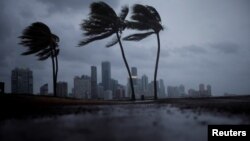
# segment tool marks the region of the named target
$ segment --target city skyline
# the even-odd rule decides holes
[[[248,19],[250,7],[249,1],[243,0],[239,1],[227,0],[218,1],[214,0],[208,1],[201,1],[195,0],[179,2],[178,1],[164,0],[155,2],[151,1],[119,1],[109,0],[105,1],[112,6],[117,13],[124,4],[130,7],[136,2],[154,6],[161,14],[162,20],[165,30],[161,34],[161,44],[162,48],[158,74],[158,78],[162,78],[166,85],[176,85],[183,84],[188,88],[196,88],[199,83],[211,84],[215,95],[223,95],[225,92],[239,94],[249,94],[250,90],[249,84],[250,84],[249,46],[250,20]],[[10,93],[10,71],[16,67],[28,67],[34,71],[34,91],[38,92],[41,85],[48,83],[50,91],[52,88],[51,63],[49,60],[41,62],[37,61],[34,56],[19,56],[25,50],[17,44],[19,41],[17,37],[21,35],[23,29],[32,23],[38,21],[46,23],[51,29],[56,34],[60,37],[60,42],[59,69],[58,80],[62,81],[66,81],[72,86],[74,75],[88,74],[90,65],[99,66],[102,60],[109,60],[113,65],[112,77],[118,79],[122,84],[126,84],[127,73],[118,47],[106,48],[104,46],[109,40],[98,41],[92,44],[88,47],[77,48],[76,45],[82,37],[79,24],[81,20],[86,18],[91,1],[76,1],[70,2],[64,0],[60,2],[36,0],[17,1],[11,0],[4,0],[0,2],[1,8],[0,16],[2,21],[0,40],[1,44],[0,59],[1,70],[0,71],[0,81],[5,83],[5,91]],[[151,37],[149,39],[134,43],[124,42],[124,49],[130,66],[137,66],[141,73],[146,75],[152,80],[156,49],[156,42],[155,38]],[[130,31],[125,31],[123,35],[128,35]],[[8,19],[10,13],[13,18]]]
[[[118,82],[120,81],[111,77],[111,71],[112,66],[109,61],[102,61],[102,66],[101,75],[107,76],[107,73],[110,77],[101,77],[105,79],[102,79],[98,84],[97,77],[97,68],[99,67],[93,66],[90,67],[91,72],[90,75],[84,74],[80,76],[74,76],[73,80],[74,80],[72,88],[68,88],[68,82],[58,81],[57,84],[58,97],[71,97],[83,99],[120,99],[127,98],[131,97],[131,92],[128,78],[127,85],[123,85]],[[157,82],[157,86],[159,98],[167,98],[196,97],[203,97],[214,96],[212,90],[211,85],[207,83],[206,87],[202,82],[198,86],[198,90],[195,88],[190,88],[185,91],[185,85],[181,84],[178,86],[165,85],[163,79],[160,78]],[[139,72],[135,66],[131,67],[132,76],[134,83],[136,99],[139,99],[143,97],[148,98],[153,98],[153,80],[149,82],[147,75],[138,73]],[[27,89],[26,86],[26,81],[30,81],[30,73],[31,75],[32,82],[27,84],[32,86],[31,88],[33,91],[33,71],[28,68],[16,68],[12,70],[12,80],[14,80],[11,85],[12,87],[17,85],[18,83],[22,83],[23,89],[21,86],[19,91],[15,90],[16,92],[13,91],[13,93],[27,93],[25,92],[19,92],[20,90]],[[26,91],[31,94],[46,95],[52,95],[48,88],[47,82],[40,87],[40,93],[34,93]],[[105,90],[102,81],[106,82],[108,78],[110,82],[110,86]],[[224,95],[232,95],[229,93],[224,93]],[[100,86],[102,90],[100,92]],[[18,81],[15,79],[18,78]]]

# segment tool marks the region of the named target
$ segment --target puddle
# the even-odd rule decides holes
[[[140,140],[153,141],[151,140],[164,141],[168,140],[175,141],[191,140],[196,141],[207,140],[207,124],[246,124],[247,121],[241,117],[233,116],[228,116],[220,114],[213,114],[206,112],[194,112],[191,110],[180,109],[163,104],[137,104],[131,105],[121,105],[95,106],[101,110],[95,112],[74,114],[65,115],[59,116],[30,119],[16,119],[1,121],[0,124],[0,141],[43,141],[47,140],[54,141],[82,141],[86,140],[91,141],[98,141],[100,140],[105,141],[120,140],[124,141],[133,140]]]

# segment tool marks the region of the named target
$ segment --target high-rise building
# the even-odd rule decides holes
[[[100,99],[104,99],[104,91],[103,87],[101,83],[99,83],[98,86],[98,98]]]
[[[113,94],[111,90],[105,90],[104,93],[104,100],[112,100],[113,98]]]
[[[177,98],[181,97],[181,96],[180,92],[179,87],[175,86],[169,86],[167,87],[168,97],[173,98]]]
[[[67,97],[68,95],[68,86],[67,82],[59,82],[61,81],[57,82],[57,95],[60,97]]]
[[[125,98],[125,87],[119,84],[118,85],[118,86],[116,90],[115,95],[113,95],[113,98],[116,99],[121,99]]]
[[[161,79],[160,78],[159,85],[159,93],[158,91],[159,95],[159,98],[164,98],[166,96],[165,92],[165,88],[164,81]]]
[[[182,83],[179,87],[179,92],[182,97],[185,97],[186,96],[185,87]]]
[[[0,94],[4,94],[5,92],[5,88],[4,90],[5,86],[5,83],[4,82],[0,82]]]
[[[96,66],[91,66],[91,98],[93,99],[97,99],[98,98],[97,87],[97,70]]]
[[[74,79],[74,85],[73,92],[74,90],[73,94],[75,98],[82,98],[80,99],[84,98],[85,99],[90,98],[91,86],[91,82],[90,77],[86,75],[82,75],[81,77],[77,76]]]
[[[203,84],[199,84],[199,90],[200,92],[204,92],[205,90],[205,85]]]
[[[211,96],[212,95],[211,90],[211,85],[207,85],[207,92],[208,96]]]
[[[106,89],[107,90],[111,90],[111,67],[110,62],[106,61],[102,62],[102,84],[105,92]]]
[[[11,89],[12,93],[18,93],[29,94],[33,94],[33,73],[30,69],[14,68],[16,69],[12,70],[11,81]]]
[[[114,97],[115,97],[117,88],[118,86],[118,80],[112,79],[111,80],[111,88],[113,96]]]
[[[47,83],[43,85],[40,87],[40,95],[48,95],[48,84]]]
[[[132,67],[131,70],[131,75],[133,76],[137,76],[137,68],[136,67]]]
[[[141,93],[140,89],[141,87],[141,83],[137,81],[139,81],[137,74],[137,69],[136,67],[132,67],[131,70],[132,74],[131,72],[132,77],[131,75],[132,78],[134,91],[135,92],[135,96],[136,98],[140,98]],[[132,93],[130,82],[130,78],[128,78],[127,87],[127,93],[128,97],[131,97]]]
[[[200,84],[199,86],[199,90],[198,91],[193,89],[190,89],[188,92],[188,96],[193,97],[208,97],[212,96],[211,91],[211,85],[207,85],[207,89],[206,90],[204,84]]]
[[[153,97],[154,95],[154,81],[152,81],[148,83],[148,95],[146,96]]]
[[[144,96],[148,95],[148,77],[144,74],[141,79],[141,84],[142,88],[140,89],[142,89],[142,93],[144,93]]]

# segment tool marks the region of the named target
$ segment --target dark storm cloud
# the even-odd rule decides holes
[[[172,48],[168,51],[170,51],[170,55],[173,54],[177,54],[183,57],[187,57],[196,55],[200,56],[198,55],[204,55],[208,53],[207,49],[203,46],[193,45],[187,45],[189,46],[184,46],[180,47]]]
[[[72,11],[71,10],[75,11],[76,10],[86,10],[92,2],[97,1],[95,0],[37,0],[39,1],[49,6],[48,7],[48,8],[50,12],[67,12],[68,10]],[[116,7],[118,5],[118,1],[116,0],[103,0],[107,3],[113,7]]]
[[[154,6],[158,11],[162,18],[162,22],[166,28],[161,34],[161,54],[160,58],[158,76],[165,80],[166,85],[175,85],[184,84],[187,88],[195,88],[200,83],[208,83],[212,84],[213,90],[216,94],[223,94],[223,92],[248,93],[250,89],[245,85],[249,83],[250,70],[249,47],[250,20],[249,17],[250,2],[246,0],[223,0],[219,1],[215,0],[203,1],[198,0],[182,1],[163,0],[159,1],[144,0],[128,1],[106,0],[115,10],[118,14],[123,5],[127,5],[131,7],[134,3],[140,3]],[[105,44],[112,39],[110,38],[95,42],[83,47],[76,47],[80,40],[84,38],[79,25],[88,15],[89,11],[89,4],[94,1],[88,0],[0,0],[0,40],[1,44],[0,49],[0,81],[6,82],[8,92],[10,89],[10,74],[12,69],[16,67],[28,67],[33,70],[35,91],[38,92],[39,88],[42,84],[47,83],[52,87],[51,66],[51,60],[42,61],[38,61],[34,55],[28,56],[23,56],[19,55],[26,50],[18,44],[19,40],[17,37],[21,34],[23,29],[32,23],[38,21],[44,22],[50,27],[52,32],[56,34],[60,37],[59,74],[59,80],[67,81],[69,85],[69,90],[72,88],[74,76],[85,74],[90,75],[90,66],[94,65],[98,67],[98,81],[101,81],[101,62],[106,60],[111,62],[112,72],[112,78],[118,79],[120,83],[127,84],[127,72],[121,54],[120,47],[116,45],[111,48],[105,48]],[[123,42],[124,48],[129,65],[137,67],[140,76],[145,73],[152,80],[156,56],[157,45],[157,41],[154,35],[139,42]],[[125,31],[123,37],[130,33]]]
[[[1,22],[0,26],[1,24],[0,29],[0,40],[2,44],[5,40],[6,39],[9,37],[13,29],[11,28],[11,24],[9,22],[11,12],[8,12],[7,6],[7,2],[5,1],[0,1],[0,22]]]
[[[239,52],[240,48],[241,47],[237,44],[229,42],[219,42],[221,43],[216,43],[210,44],[210,47],[216,50],[221,53],[228,54],[234,54]]]

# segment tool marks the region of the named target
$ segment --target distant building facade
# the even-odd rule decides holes
[[[106,89],[107,90],[111,90],[111,66],[110,62],[106,61],[102,62],[102,84],[105,92]]]
[[[148,83],[148,77],[144,74],[143,76],[142,74],[141,81],[141,89],[144,96],[147,96],[148,94],[148,85],[149,81]]]
[[[98,98],[98,94],[97,81],[97,67],[95,66],[91,66],[91,98],[93,99],[97,99]]]
[[[175,86],[168,86],[167,89],[168,97],[171,98],[177,98],[181,97],[180,93],[179,92],[179,87]]]
[[[187,95],[186,94],[184,85],[179,85],[181,86],[168,86],[167,89],[168,97],[171,98],[175,98],[186,97]]]
[[[159,82],[159,88],[158,92],[159,90],[158,94],[159,93],[158,97],[161,98],[165,98],[165,96],[166,98],[165,87],[163,79],[160,79]]]
[[[115,94],[113,94],[113,99],[124,99],[125,97],[125,87],[121,85],[118,84],[117,88],[115,92]]]
[[[112,79],[111,80],[111,90],[114,98],[115,96],[116,98],[115,94],[116,96],[116,91],[118,87],[118,80]]]
[[[77,76],[74,78],[74,82],[73,95],[75,98],[86,99],[90,98],[91,86],[91,80],[90,80],[91,78],[90,77],[86,75],[82,75],[81,77]]]
[[[67,97],[68,95],[68,86],[67,82],[63,82],[59,81],[58,83],[57,81],[57,95],[60,97]]]
[[[48,84],[47,83],[43,85],[40,87],[40,95],[48,95],[49,94],[48,91]]]
[[[205,90],[205,85],[203,84],[199,84],[199,90],[189,89],[188,92],[188,96],[191,97],[208,97],[212,96],[211,90],[212,91],[211,85],[207,85],[206,89]]]
[[[135,97],[136,99],[140,99],[143,94],[145,97],[146,93],[147,92],[143,93],[142,88],[143,87],[144,87],[145,92],[147,87],[148,86],[143,86],[144,84],[146,85],[146,84],[148,80],[143,80],[146,81],[146,82],[142,82],[142,81],[138,76],[137,68],[136,67],[132,67],[131,70],[132,74],[131,72],[132,78],[134,91],[135,93]],[[127,78],[127,97],[131,98],[132,94],[132,91],[130,82],[130,78]],[[146,77],[145,79],[147,79]]]
[[[33,94],[33,73],[30,69],[14,68],[16,69],[12,70],[11,79],[11,92],[14,93],[32,94]]]
[[[104,93],[104,100],[112,100],[113,99],[113,95],[111,90],[105,90]]]
[[[101,83],[99,83],[98,86],[98,99],[104,99],[104,89]]]

